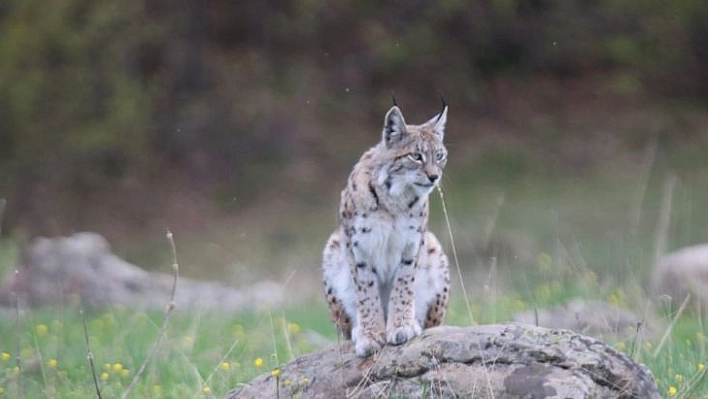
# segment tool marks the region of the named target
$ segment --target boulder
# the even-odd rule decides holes
[[[708,316],[708,243],[684,248],[672,253],[663,256],[657,261],[652,278],[652,287],[654,295],[668,299],[676,310],[688,296],[691,303],[689,310],[695,310]]]
[[[172,274],[149,272],[125,261],[112,253],[108,243],[99,233],[81,232],[68,237],[47,238],[39,237],[33,240],[24,251],[18,273],[11,271],[0,286],[0,305],[13,306],[16,294],[23,304],[38,305],[81,302],[86,307],[109,306],[119,304],[142,310],[163,310],[170,300],[174,279]],[[282,285],[272,282],[264,282],[240,289],[216,282],[203,281],[179,277],[175,293],[176,310],[196,310],[232,312],[245,309],[255,309],[280,303],[284,295]]]
[[[510,398],[661,398],[651,372],[644,366],[597,340],[566,330],[552,329],[520,324],[503,324],[466,327],[438,327],[425,330],[421,336],[401,346],[386,346],[380,353],[368,358],[356,358],[350,342],[335,343],[317,352],[296,359],[281,368],[277,374],[269,372],[228,393],[226,399],[294,397],[321,398],[437,397]]]
[[[512,317],[512,321],[521,323],[532,324],[550,328],[563,329],[569,329],[575,332],[607,341],[613,341],[633,339],[645,340],[653,336],[656,323],[651,316],[642,317],[628,310],[607,302],[598,300],[586,300],[579,298],[575,298],[564,304],[545,309],[531,310],[518,313]]]

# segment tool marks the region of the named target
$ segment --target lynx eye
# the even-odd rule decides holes
[[[407,155],[412,160],[416,162],[423,162],[424,160],[424,156],[422,153],[418,152],[414,152]]]
[[[436,152],[436,158],[438,162],[439,162],[445,159],[446,154],[442,152],[438,152],[437,154]]]

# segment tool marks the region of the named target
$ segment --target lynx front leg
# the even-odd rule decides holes
[[[402,344],[415,337],[421,334],[422,330],[421,326],[415,318],[415,299],[414,287],[416,271],[418,266],[416,261],[411,254],[409,256],[404,255],[397,270],[397,273],[393,285],[388,307],[387,334],[387,340],[390,344],[397,345]]]
[[[342,230],[344,234],[344,255],[350,269],[350,281],[353,285],[355,304],[355,318],[351,333],[357,356],[365,357],[381,349],[386,344],[384,313],[376,267],[379,260],[376,252],[372,250],[376,238],[372,238],[374,229],[371,215],[367,212],[352,211],[353,205],[345,200],[342,205],[343,209],[341,212]]]
[[[352,337],[355,343],[355,351],[358,357],[366,357],[379,350],[385,345],[385,335],[384,318],[375,267],[360,259],[355,259],[353,271],[354,281],[356,286],[357,306],[357,324],[353,331]]]

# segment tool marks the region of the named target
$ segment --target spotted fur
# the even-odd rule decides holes
[[[447,160],[447,151],[443,143],[447,113],[447,106],[435,117],[420,125],[407,125],[399,108],[394,105],[385,116],[381,142],[366,152],[355,166],[342,193],[339,211],[339,226],[329,238],[323,254],[323,271],[325,290],[330,312],[338,331],[347,339],[353,339],[357,356],[367,357],[387,343],[395,345],[401,344],[420,334],[422,329],[443,324],[449,297],[449,277],[448,260],[435,236],[428,229],[428,196],[440,180]]]

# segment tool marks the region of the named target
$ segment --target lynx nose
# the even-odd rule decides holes
[[[432,183],[436,182],[439,177],[439,175],[437,174],[429,174],[431,175],[427,175],[431,183]]]

